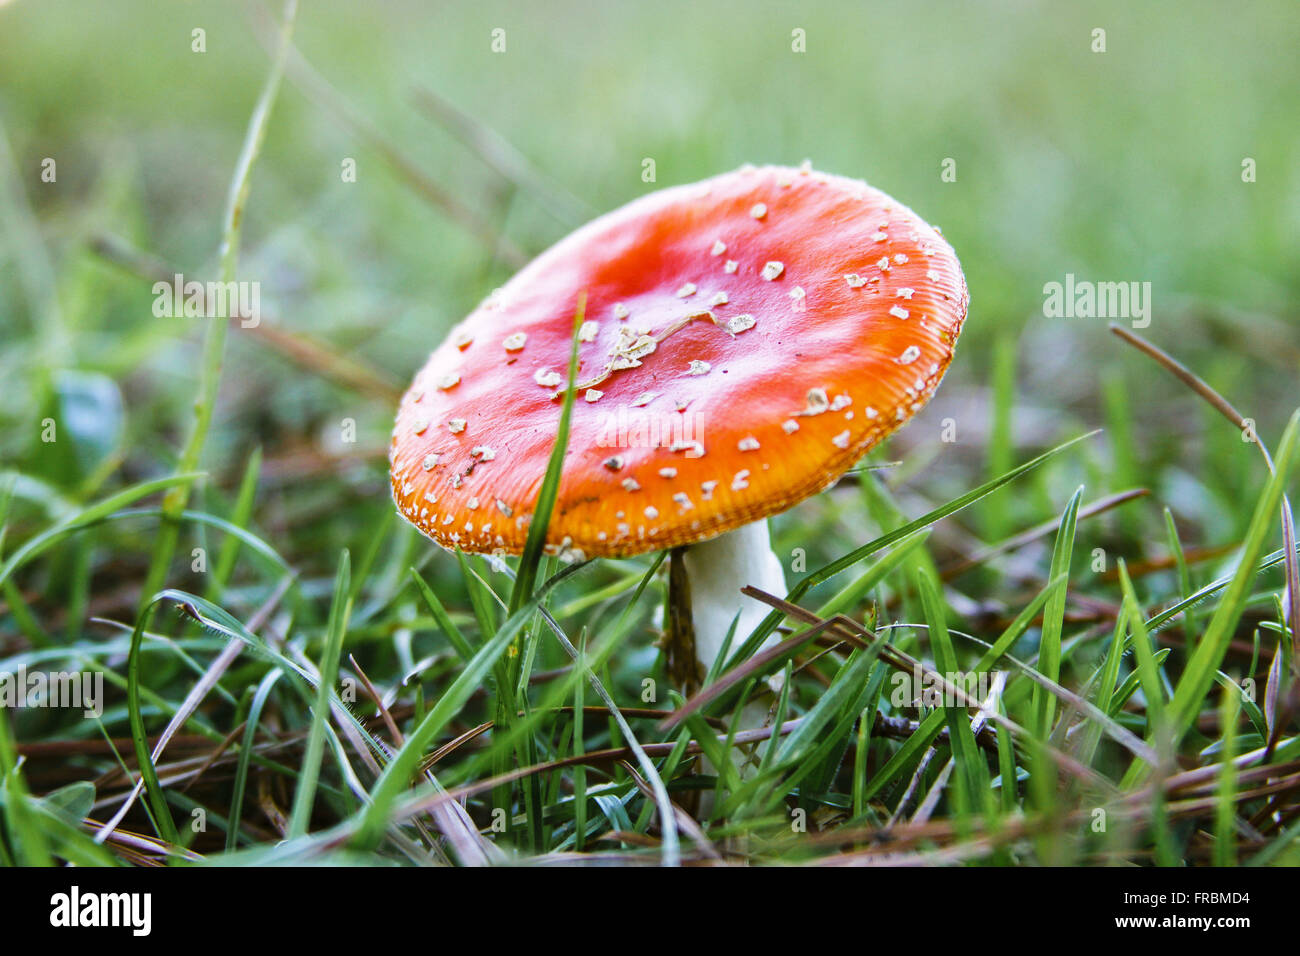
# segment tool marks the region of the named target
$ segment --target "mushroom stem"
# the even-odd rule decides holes
[[[690,586],[691,611],[696,653],[703,670],[710,668],[721,650],[733,620],[740,614],[729,653],[733,653],[766,616],[770,608],[742,596],[740,588],[750,585],[780,596],[785,596],[786,586],[782,565],[771,547],[767,520],[758,520],[710,540],[687,547],[683,556]],[[776,642],[780,636],[773,634],[763,643],[764,648]]]

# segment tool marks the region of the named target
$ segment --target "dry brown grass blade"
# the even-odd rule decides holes
[[[1229,555],[1238,549],[1239,543],[1212,546],[1184,548],[1184,561],[1190,566],[1214,560]],[[1127,573],[1131,580],[1162,571],[1171,570],[1177,566],[1177,557],[1170,556],[1136,561],[1127,566]],[[1096,579],[1105,582],[1114,582],[1119,580],[1118,566],[1114,566],[1099,574]]]
[[[281,839],[287,838],[289,829],[289,821],[287,816],[277,803],[271,789],[271,779],[264,775],[259,775],[256,794],[258,804],[270,824],[279,835]]]
[[[398,748],[403,744],[404,738],[399,728],[375,687],[364,670],[356,660],[354,655],[349,654],[348,660],[374,703],[378,712],[394,743]],[[457,825],[453,823],[448,830],[443,831],[447,838],[460,852],[463,835]],[[426,844],[436,851],[440,849],[432,835],[422,821],[416,819],[415,824]],[[368,766],[373,764],[373,771],[377,778],[381,771],[373,756],[366,752]],[[474,841],[464,841],[467,849],[474,850]],[[359,752],[367,750],[364,746],[359,748]],[[446,862],[446,857],[441,855],[440,859]],[[470,827],[477,838],[477,831]]]
[[[951,859],[977,859],[1000,847],[1046,833],[1086,827],[1095,808],[1085,807],[1071,811],[1064,819],[1036,816],[1000,820],[995,832],[986,832],[987,823],[975,821],[973,831],[960,828],[954,820],[905,822],[895,828],[857,827],[800,835],[800,847],[846,846],[869,843],[869,848],[816,859],[813,865],[917,865],[924,860]],[[1166,804],[1171,817],[1183,820],[1209,818],[1218,807],[1217,782],[1218,765],[1168,777],[1161,788],[1167,797],[1181,797]],[[1242,772],[1242,783],[1272,779],[1280,773],[1286,776],[1257,787],[1243,788],[1235,797],[1239,805],[1266,795],[1300,791],[1300,762],[1283,766],[1263,766]],[[1153,807],[1154,788],[1147,787],[1124,796],[1106,810],[1110,815],[1140,824],[1148,823]],[[1196,797],[1183,792],[1193,783],[1192,791],[1203,789],[1206,794]],[[1202,769],[1209,769],[1209,776],[1202,780]],[[910,852],[920,844],[929,848]],[[1263,752],[1262,748],[1252,755],[1257,759]],[[1262,835],[1254,834],[1251,839],[1263,839]],[[960,841],[946,846],[948,840]]]
[[[450,800],[463,800],[491,790],[495,787],[514,782],[534,774],[544,773],[576,765],[600,766],[615,762],[632,759],[636,755],[630,747],[620,747],[577,755],[519,768],[441,793],[414,798],[398,806],[390,817],[390,822],[398,822]],[[784,736],[798,727],[800,719],[784,722],[778,729],[769,727],[740,731],[731,736],[720,734],[715,738],[719,743],[740,746],[767,740],[775,734]],[[649,757],[667,757],[678,746],[675,742],[641,744],[644,754]],[[684,755],[692,756],[704,752],[698,742],[692,741],[686,746]],[[339,843],[346,842],[350,835],[344,834],[339,836]]]
[[[814,622],[812,626],[766,650],[759,653],[719,676],[717,680],[696,694],[681,707],[662,720],[657,727],[662,731],[670,731],[688,717],[742,683],[752,675],[759,673],[772,662],[791,650],[809,642],[836,623],[836,617]],[[856,645],[865,646],[864,642],[857,640]]]
[[[475,117],[463,111],[434,91],[424,87],[416,87],[412,93],[418,109],[451,133],[471,150],[501,178],[526,191],[566,227],[572,228],[594,217],[597,212],[542,172],[506,139]]]
[[[220,742],[205,759],[193,776],[185,784],[181,789],[182,793],[186,792],[229,751],[229,749],[242,734],[246,725],[246,720],[231,730]]]
[[[946,581],[981,565],[995,557],[1025,546],[1056,531],[1061,519],[1057,517],[980,551],[969,557],[945,566],[941,571],[941,578]],[[1143,487],[1120,492],[1095,501],[1078,510],[1077,517],[1079,521],[1105,512],[1126,503],[1149,495],[1150,491]]]
[[[354,655],[349,654],[348,659],[375,705],[378,712],[394,743],[399,747],[403,745],[404,738],[395,720],[385,705],[381,696],[365,672],[356,660]]]
[[[430,768],[454,752],[493,728],[495,721],[487,721],[465,731],[431,753],[421,764],[421,770]],[[641,719],[656,719],[668,716],[671,712],[659,709],[645,708],[619,708],[625,717]],[[595,717],[604,717],[608,712],[604,707],[593,705],[583,706],[583,714]],[[718,729],[725,729],[726,723],[718,718],[706,717],[705,720],[712,726]],[[573,713],[572,706],[555,707],[551,712],[558,713]],[[524,716],[523,711],[519,711],[519,716]]]
[[[36,759],[47,757],[80,757],[109,755],[129,750],[132,745],[132,737],[111,737],[82,739],[18,742],[16,748],[20,755]],[[197,750],[211,745],[210,738],[199,734],[177,734],[172,737],[172,749]],[[156,746],[159,736],[147,738],[150,746]]]
[[[212,767],[224,767],[237,759],[236,753],[228,752],[215,761],[210,761],[210,754],[204,753],[197,756],[160,763],[157,767],[160,782],[169,787],[182,788],[199,774],[208,772]],[[131,764],[127,764],[128,771],[117,765],[93,780],[98,795],[94,804],[95,809],[104,809],[121,800],[134,784],[134,777],[128,775]],[[273,739],[264,741],[256,746],[259,756],[268,757],[273,754],[288,751],[301,743],[306,734],[298,732],[290,735],[283,739]]]
[[[174,846],[152,837],[119,828],[113,832],[106,844],[111,849],[141,865],[157,866],[166,865],[169,860],[181,859],[191,862],[202,862],[203,856],[184,847]],[[102,828],[103,822],[87,817],[82,821],[84,826],[94,829]]]
[[[403,392],[400,386],[377,371],[341,353],[330,345],[303,332],[292,332],[274,326],[274,318],[263,314],[256,326],[245,326],[233,315],[229,321],[242,334],[253,336],[303,369],[330,380],[343,387],[381,400],[388,404],[396,404]],[[89,248],[98,257],[150,283],[160,282],[171,283],[180,270],[155,256],[136,249],[115,236],[102,234],[91,239]]]
[[[722,862],[722,858],[697,823],[681,806],[673,801],[672,805],[679,829],[689,837],[703,855],[717,862]],[[637,773],[635,766],[625,760],[619,763],[634,784],[646,799],[653,800],[654,794],[648,783]]]
[[[456,750],[492,729],[495,721],[488,721],[471,728],[437,749],[424,760],[420,767],[421,772],[427,771]]]
[[[530,257],[511,241],[503,236],[480,214],[463,203],[457,196],[426,173],[326,80],[297,49],[293,48],[289,53],[286,71],[291,82],[310,99],[327,112],[336,117],[380,155],[385,163],[422,198],[464,229],[514,268],[524,266]],[[259,16],[265,20],[265,11],[256,10]],[[256,33],[260,40],[265,31],[260,30]]]
[[[242,334],[250,335],[270,347],[302,368],[328,379],[343,387],[394,405],[401,399],[403,389],[373,369],[339,353],[335,348],[307,333],[299,331],[291,332],[264,321],[255,326],[245,327],[235,322]]]
[[[482,836],[461,803],[453,802],[431,811],[431,816],[437,829],[454,849],[458,860],[465,866],[483,866],[501,859],[500,850]],[[404,736],[377,690],[353,655],[349,654],[349,661],[372,699],[394,743],[400,748],[404,743]],[[440,848],[423,822],[417,819],[413,822],[428,845],[440,853]],[[432,786],[441,786],[426,765],[421,771]],[[375,767],[375,777],[380,776],[379,768]]]

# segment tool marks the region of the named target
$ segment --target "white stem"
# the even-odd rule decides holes
[[[772,549],[766,520],[759,520],[705,542],[687,548],[684,557],[690,591],[695,644],[698,659],[706,670],[711,667],[725,640],[733,619],[740,613],[729,655],[735,652],[771,609],[767,605],[741,594],[741,588],[750,585],[781,597],[785,597],[786,587],[782,565]],[[767,647],[779,640],[779,635],[773,633],[759,649]]]
[[[683,555],[689,585],[696,654],[704,670],[708,671],[721,650],[733,621],[738,618],[728,656],[737,650],[769,612],[768,606],[741,593],[741,588],[750,585],[781,597],[785,596],[786,588],[782,564],[772,549],[766,520],[759,520],[706,542],[688,547]],[[769,712],[768,703],[752,699],[740,711],[738,729],[754,729],[764,726]],[[730,754],[733,765],[744,775],[751,773],[754,765],[743,749],[735,748]],[[762,650],[780,640],[780,634],[773,633],[757,649]],[[708,774],[716,770],[706,758],[702,764]],[[711,795],[705,795],[704,808],[711,808]]]

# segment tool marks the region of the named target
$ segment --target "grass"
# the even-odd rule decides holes
[[[0,864],[138,865],[599,863],[1300,865],[1300,745],[1294,624],[1300,581],[1288,493],[1296,479],[1296,244],[1288,225],[1300,131],[1268,119],[1290,103],[1297,24],[1282,16],[1261,36],[1214,8],[1186,13],[1177,35],[1122,4],[1048,20],[952,5],[898,17],[862,88],[843,82],[873,24],[855,5],[806,11],[810,53],[791,61],[781,7],[729,26],[726,64],[715,57],[723,3],[595,15],[558,3],[545,19],[506,4],[450,9],[434,28],[411,6],[386,7],[361,38],[342,7],[184,13],[128,4],[110,20],[24,0],[0,8],[0,81],[42,68],[48,87],[0,82],[0,283],[0,369],[21,386],[0,411],[0,670],[102,672],[104,711],[27,707],[0,712]],[[833,171],[865,176],[944,224],[972,285],[972,311],[953,370],[932,406],[836,487],[773,521],[790,592],[749,595],[773,608],[688,701],[670,685],[659,648],[668,582],[663,554],[564,566],[540,547],[569,436],[562,423],[525,555],[504,562],[439,551],[393,515],[383,452],[397,393],[445,330],[525,259],[594,213],[651,189],[759,159],[797,162],[806,154]],[[1154,283],[1156,318],[1142,333],[1041,316],[1042,284],[1067,274]],[[153,317],[149,285],[175,271],[264,283],[262,325]],[[86,29],[133,54],[108,63],[68,55],[62,32]],[[761,730],[736,719],[776,673],[785,678]],[[1211,39],[1242,69],[1213,83],[1194,69]],[[1086,52],[1093,16],[1109,30],[1110,52]],[[512,52],[492,60],[485,38],[504,23]],[[744,123],[714,109],[725,101],[759,103]],[[902,81],[903,64],[936,77],[930,90]],[[31,175],[46,155],[59,160],[57,184]],[[756,768],[740,774],[726,752],[752,749]],[[1241,156],[1260,159],[1258,182],[1240,181]],[[189,51],[193,27],[206,27],[210,54]],[[1129,114],[1114,108],[1135,87],[1148,92]],[[945,156],[957,157],[957,183],[937,177]],[[645,156],[656,158],[659,183],[640,181]],[[357,182],[339,181],[343,159],[357,160]],[[646,105],[646,83],[671,110]]]

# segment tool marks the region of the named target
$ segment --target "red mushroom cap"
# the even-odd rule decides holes
[[[749,168],[651,194],[583,226],[533,261],[457,326],[419,372],[399,408],[390,454],[393,495],[402,514],[437,543],[471,552],[520,553],[556,436],[577,301],[586,293],[586,320],[580,333],[578,386],[565,468],[547,539],[551,549],[574,556],[618,556],[693,543],[782,511],[837,480],[859,457],[922,408],[944,375],[966,315],[968,294],[958,260],[945,239],[911,210],[865,183],[800,168]]]

